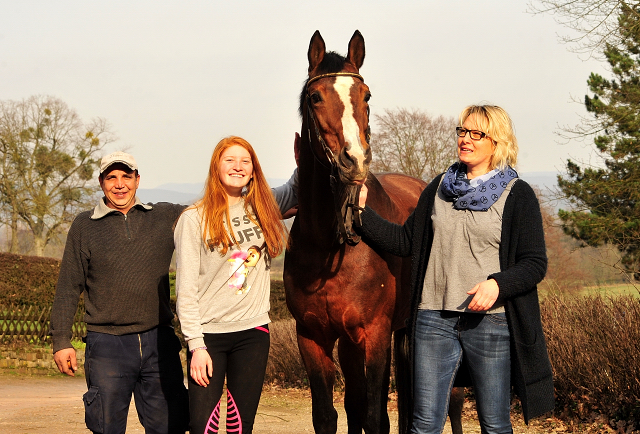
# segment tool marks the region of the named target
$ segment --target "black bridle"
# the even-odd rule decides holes
[[[306,87],[305,105],[307,109],[307,115],[314,127],[315,138],[321,146],[327,159],[328,163],[320,159],[313,150],[313,138],[311,128],[308,121],[307,126],[308,139],[311,152],[317,162],[322,166],[330,170],[330,184],[338,226],[337,231],[338,239],[340,244],[346,243],[353,246],[357,245],[361,238],[352,228],[361,226],[360,212],[364,210],[358,203],[361,185],[344,185],[339,180],[339,167],[336,157],[331,149],[326,143],[320,132],[317,121],[310,103],[309,84],[319,79],[343,76],[349,76],[357,78],[364,82],[363,78],[360,74],[345,72],[338,72],[319,75],[308,80]],[[366,137],[367,144],[370,140],[370,128],[367,124]],[[339,187],[347,187],[342,189]]]

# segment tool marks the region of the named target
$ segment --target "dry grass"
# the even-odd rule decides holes
[[[288,320],[277,321],[270,324],[271,344],[269,357],[266,374],[265,381],[269,383],[275,383],[284,387],[304,387],[308,386],[308,382],[305,369],[298,350],[295,326],[295,322],[292,318]]]
[[[620,283],[622,284],[586,286],[578,293],[581,295],[598,295],[606,297],[613,297],[625,295],[632,296],[636,298],[640,298],[640,287],[638,284],[626,283],[628,284]]]

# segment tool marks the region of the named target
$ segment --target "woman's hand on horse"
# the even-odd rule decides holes
[[[468,309],[474,311],[485,311],[491,308],[495,303],[499,294],[499,287],[495,279],[489,279],[474,286],[467,294],[474,296],[468,306]]]
[[[368,190],[366,186],[366,184],[363,184],[360,191],[358,207],[364,208],[366,203]]]
[[[213,373],[213,369],[212,360],[207,350],[205,349],[197,349],[192,355],[190,367],[190,375],[197,384],[205,388],[209,383],[209,377],[211,377]]]

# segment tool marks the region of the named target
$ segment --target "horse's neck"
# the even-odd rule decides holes
[[[334,219],[335,215],[333,194],[330,187],[329,174],[324,170],[315,168],[306,174],[301,166],[299,178],[299,208],[301,215],[305,218],[321,224],[317,226],[330,226],[334,224]]]
[[[298,194],[298,210],[297,217],[300,221],[302,235],[317,237],[321,236],[330,238],[336,235],[336,225],[334,200],[330,182],[330,172],[328,159],[324,165],[313,154],[307,137],[301,139]]]
[[[397,199],[393,199],[383,186],[375,175],[370,173],[368,179],[367,185],[368,189],[367,204],[381,216],[387,220],[397,223],[403,223],[408,215],[399,208]]]

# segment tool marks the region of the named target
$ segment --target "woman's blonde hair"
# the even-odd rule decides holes
[[[264,175],[253,147],[245,140],[236,136],[231,136],[221,140],[214,150],[211,158],[209,171],[205,184],[204,197],[193,206],[198,208],[201,214],[202,237],[205,245],[217,247],[222,255],[226,254],[231,246],[238,243],[234,234],[225,227],[224,220],[229,227],[230,217],[227,195],[220,179],[219,170],[221,157],[226,149],[237,145],[247,150],[250,155],[253,167],[253,175],[246,187],[244,206],[246,214],[253,223],[260,227],[266,243],[268,253],[272,257],[278,256],[287,245],[287,230],[282,220],[282,215]]]
[[[459,126],[462,126],[466,119],[473,116],[478,128],[485,133],[493,141],[495,148],[490,163],[490,170],[497,168],[503,170],[508,166],[514,167],[517,163],[518,145],[512,121],[506,111],[500,107],[492,105],[470,105],[461,112],[459,118]]]

